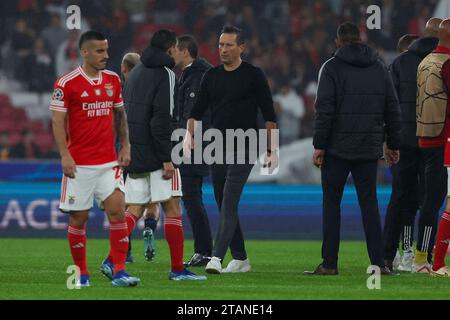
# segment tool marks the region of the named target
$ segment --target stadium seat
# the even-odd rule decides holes
[[[13,122],[6,118],[1,118],[0,123],[0,131],[6,131],[8,132],[15,131],[15,126],[14,122]]]
[[[23,122],[28,120],[28,118],[26,112],[23,108],[19,107],[12,109],[13,111],[11,119],[12,120],[16,122]]]
[[[27,129],[28,128],[36,134],[45,132],[44,126],[43,122],[38,120],[33,120],[35,121],[29,121],[27,125]]]
[[[49,152],[52,148],[54,143],[54,140],[52,134],[43,132],[39,133],[36,133],[36,139],[35,137],[36,142],[40,149],[44,154]]]
[[[21,133],[14,132],[10,132],[10,134],[9,138],[11,146],[13,146],[21,142],[22,138],[20,134]]]
[[[185,28],[181,26],[177,25],[166,25],[168,24],[163,25],[159,24],[160,25],[152,24],[142,24],[139,26],[137,26],[133,42],[135,47],[141,51],[147,47],[150,42],[151,38],[155,32],[161,29],[173,30],[176,34],[181,34],[185,33]]]
[[[9,96],[4,94],[0,94],[0,107],[2,107],[4,105],[11,105],[11,102]]]

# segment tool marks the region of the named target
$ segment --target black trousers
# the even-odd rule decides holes
[[[215,197],[220,213],[218,230],[217,232],[212,255],[221,259],[225,257],[226,252],[230,247],[231,254],[234,259],[241,260],[245,260],[247,257],[243,235],[240,224],[238,212],[238,206],[243,189],[254,164],[213,164],[211,167],[211,174],[214,190]]]
[[[400,160],[398,164],[392,166],[391,170],[393,178],[392,187],[392,191],[385,218],[384,233],[384,256],[385,260],[393,260],[397,251],[400,237],[402,234],[402,246],[403,250],[408,250],[412,248],[414,237],[413,238],[416,213],[421,202],[421,189],[420,185],[423,178],[423,169],[424,167],[419,148],[402,148],[400,151]]]
[[[194,175],[190,176],[182,175],[182,182],[183,194],[182,198],[187,215],[191,225],[194,241],[194,249],[195,253],[199,253],[207,256],[211,256],[212,250],[212,236],[208,216],[203,203],[203,195],[202,190],[203,180],[203,176],[199,175]]]
[[[326,268],[337,268],[339,246],[340,240],[340,233],[341,211],[340,206],[344,189],[349,173],[351,173],[354,181],[362,214],[362,218],[369,256],[372,265],[384,266],[383,255],[382,234],[381,221],[379,213],[376,189],[377,165],[377,161],[353,161],[340,159],[326,154],[324,160],[321,170],[322,174],[323,206],[323,239],[322,250],[323,266]]]
[[[428,260],[431,261],[431,258],[436,234],[439,211],[447,195],[447,169],[443,166],[445,147],[432,148],[420,148],[421,158],[424,164],[424,184],[423,182],[424,192],[423,204],[420,212],[419,225],[417,247],[416,249],[423,252],[428,252]]]

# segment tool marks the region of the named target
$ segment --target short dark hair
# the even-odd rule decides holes
[[[198,55],[198,46],[197,42],[193,36],[189,35],[182,35],[178,37],[178,42],[177,46],[179,50],[182,50],[187,49],[191,57],[195,59]]]
[[[158,48],[164,51],[165,52],[170,48],[176,45],[177,40],[175,32],[169,30],[163,29],[161,29],[154,33],[154,34],[151,40],[150,46],[154,48]]]
[[[245,43],[245,38],[242,29],[232,25],[226,25],[222,28],[221,33],[224,34],[222,33],[229,34],[236,34],[236,41],[238,45],[241,45]]]
[[[79,40],[79,49],[81,49],[84,43],[91,40],[106,40],[106,39],[105,35],[97,31],[91,30],[82,34]]]
[[[406,51],[413,41],[414,42],[417,38],[418,40],[419,36],[415,34],[406,34],[399,39],[397,47],[397,52],[400,53]]]
[[[359,42],[361,41],[360,36],[360,32],[358,28],[355,24],[348,22],[347,22],[340,25],[337,30],[337,37],[340,42],[345,45],[345,44],[349,44]]]

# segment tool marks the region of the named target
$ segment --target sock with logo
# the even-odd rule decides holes
[[[436,271],[445,266],[445,258],[447,251],[450,239],[450,213],[446,212],[443,215],[438,227],[435,252],[433,267],[433,270]]]
[[[128,250],[129,239],[128,236],[128,228],[125,218],[121,221],[110,221],[110,248],[111,246],[110,256],[112,257],[112,261],[114,265],[114,273],[125,269],[125,263]]]
[[[129,237],[129,246],[127,250],[127,253],[128,255],[131,250],[131,237],[130,239],[131,234],[133,231],[136,224],[137,224],[138,218],[131,213],[127,211],[126,210],[125,214],[128,231]],[[107,258],[110,262],[113,262],[112,251],[112,249],[111,248]]]
[[[177,217],[166,217],[164,222],[165,232],[165,237],[170,249],[171,262],[172,272],[180,272],[183,270],[184,238],[182,224],[182,220],[181,216]]]
[[[130,234],[132,233],[137,223],[138,219],[137,217],[130,212],[128,211],[126,211],[125,214],[126,221],[129,233]]]
[[[86,256],[86,232],[84,228],[80,228],[73,226],[69,225],[68,230],[68,239],[72,256],[73,258],[74,264],[80,268],[80,275],[90,275],[87,267]]]

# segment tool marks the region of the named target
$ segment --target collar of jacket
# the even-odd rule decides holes
[[[173,58],[171,57],[161,49],[151,47],[147,47],[144,51],[141,57],[141,61],[146,67],[150,68],[165,67],[172,68],[175,66],[175,62]]]

